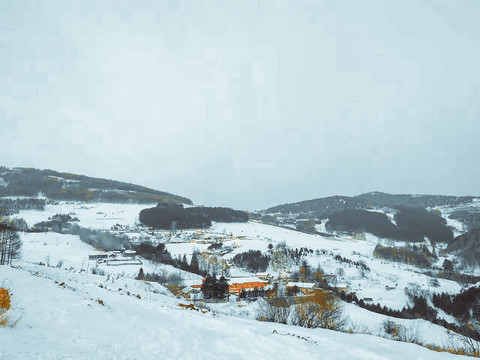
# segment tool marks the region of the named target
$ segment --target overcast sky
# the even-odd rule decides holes
[[[0,165],[37,167],[126,181],[189,197],[194,203],[255,210],[283,203],[334,195],[354,195],[375,190],[393,193],[480,195],[480,0],[346,1],[328,0],[216,1],[212,0],[156,1],[0,1]]]

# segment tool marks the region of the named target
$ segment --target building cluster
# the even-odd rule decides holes
[[[97,251],[94,253],[89,254],[88,260],[96,261],[96,265],[102,264],[106,264],[107,266],[130,265],[141,265],[142,261],[138,259],[137,260],[136,251],[132,250],[124,250],[122,251]]]
[[[246,277],[233,277],[227,278],[228,284],[228,291],[229,295],[240,295],[243,291],[248,293],[254,290],[272,290],[274,287],[273,276],[268,273],[258,273],[254,276]],[[286,294],[293,294],[310,295],[320,288],[315,283],[305,282],[282,281]],[[195,295],[200,293],[203,286],[204,277],[202,283],[191,284],[183,289],[184,298],[199,298]],[[340,284],[335,287],[340,291],[347,291],[347,285]]]

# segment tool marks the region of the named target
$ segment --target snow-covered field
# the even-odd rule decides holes
[[[244,358],[285,359],[294,357],[304,359],[431,359],[454,358],[450,354],[433,352],[420,346],[383,339],[382,323],[389,317],[364,310],[352,304],[344,304],[345,315],[352,330],[371,334],[348,334],[319,329],[309,329],[254,320],[256,303],[239,308],[232,296],[230,303],[208,304],[212,311],[204,312],[180,309],[177,304],[182,301],[176,298],[161,284],[134,279],[141,267],[147,272],[179,273],[187,284],[202,281],[200,276],[142,259],[139,265],[108,266],[88,260],[88,255],[96,251],[93,247],[84,243],[77,236],[49,233],[23,233],[23,259],[14,263],[15,268],[0,266],[0,284],[12,292],[12,309],[8,312],[11,320],[20,319],[14,328],[0,328],[0,359],[219,359]],[[372,256],[373,250],[379,240],[369,235],[365,241],[339,237],[329,238],[257,223],[214,223],[210,229],[202,231],[182,231],[170,239],[160,232],[150,235],[143,229],[136,229],[139,211],[146,205],[60,203],[47,206],[46,211],[24,211],[19,214],[30,226],[59,213],[71,214],[80,220],[80,226],[96,229],[108,229],[117,224],[131,227],[132,237],[138,231],[153,241],[166,241],[167,248],[174,256],[186,254],[188,259],[195,249],[206,250],[208,245],[191,239],[215,239],[234,249],[223,257],[228,259],[239,253],[251,250],[268,251],[268,245],[283,242],[291,248],[305,247],[314,250],[305,258],[313,268],[320,264],[326,274],[337,274],[342,282],[359,296],[398,310],[408,303],[405,287],[417,292],[434,291],[457,292],[462,289],[456,282],[438,279],[438,287],[433,287],[430,278],[411,266],[383,261]],[[393,319],[421,342],[446,347],[460,345],[458,338],[443,328],[420,319],[414,320]],[[334,255],[365,263],[371,270],[362,273],[355,266],[335,260]],[[246,275],[245,270],[232,268],[234,275]],[[105,275],[91,274],[92,267],[102,270]]]
[[[16,327],[1,329],[0,359],[250,359],[289,359],[293,358],[310,359],[442,359],[453,358],[453,355],[434,352],[416,345],[392,341],[369,335],[354,335],[319,329],[312,330],[291,326],[230,317],[181,309],[176,306],[176,299],[160,294],[151,293],[144,282],[125,279],[109,282],[103,277],[96,275],[70,273],[60,269],[32,266],[25,266],[21,269],[2,267],[0,277],[4,283],[8,284],[13,297],[14,316],[22,316]],[[133,295],[126,295],[126,291]]]
[[[13,217],[23,217],[29,226],[42,221],[46,221],[55,214],[68,214],[79,219],[81,226],[89,228],[104,229],[109,229],[114,225],[118,224],[128,226],[134,226],[138,219],[139,212],[143,209],[148,207],[155,206],[155,204],[150,205],[134,204],[79,203],[78,203],[72,202],[61,202],[57,205],[46,205],[45,211],[27,210]]]

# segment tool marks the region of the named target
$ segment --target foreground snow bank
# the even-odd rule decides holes
[[[368,335],[352,335],[320,329],[313,330],[271,323],[266,323],[181,309],[176,306],[176,299],[153,293],[146,295],[143,282],[131,280],[124,284],[132,292],[141,293],[141,298],[126,295],[125,289],[116,291],[98,286],[104,278],[89,274],[72,274],[63,270],[27,265],[22,269],[0,266],[0,284],[7,284],[12,294],[12,307],[23,314],[16,328],[0,328],[0,359],[289,359],[406,359],[454,359],[454,355],[433,352],[416,345],[391,341]]]

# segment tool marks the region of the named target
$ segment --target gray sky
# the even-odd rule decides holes
[[[193,0],[173,1],[28,1],[0,1],[0,165],[45,168],[131,182],[189,197],[194,203],[259,210],[274,205],[337,194],[354,195],[374,190],[396,193],[479,195],[480,75],[480,0],[358,1],[308,0],[236,1]]]

